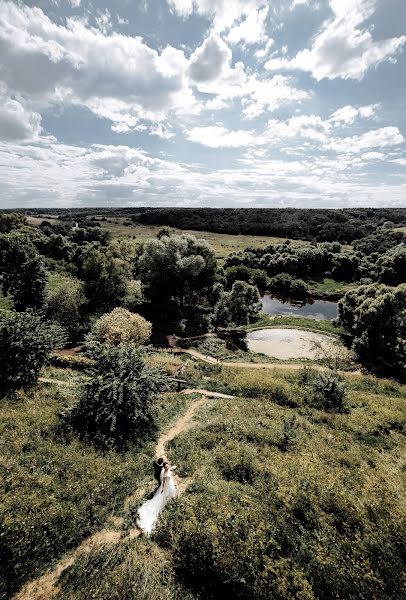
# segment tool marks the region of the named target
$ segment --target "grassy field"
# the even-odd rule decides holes
[[[193,477],[194,482],[182,497],[168,505],[152,540],[125,540],[118,546],[104,546],[84,555],[61,577],[59,600],[75,600],[115,598],[155,600],[178,600],[234,598],[242,600],[283,600],[325,598],[382,599],[402,597],[403,575],[401,553],[405,531],[403,500],[406,491],[402,465],[405,457],[404,418],[406,388],[389,381],[366,377],[349,377],[345,380],[347,388],[346,414],[330,414],[312,407],[307,401],[308,389],[300,374],[282,369],[266,372],[191,365],[188,374],[206,385],[208,376],[219,389],[227,389],[237,396],[231,400],[212,400],[199,415],[197,426],[170,442],[169,452],[183,476]],[[162,356],[157,359],[171,369],[180,359]]]
[[[190,230],[179,230],[173,229],[179,233],[189,233],[199,238],[204,239],[212,246],[216,256],[219,259],[223,259],[231,253],[240,251],[250,246],[258,248],[266,247],[267,245],[280,243],[286,240],[283,238],[279,238],[262,236],[232,235]],[[102,227],[109,230],[114,238],[134,236],[138,241],[143,242],[156,236],[162,226],[147,226],[139,224],[134,224],[131,226],[124,226],[125,219],[117,219],[118,223],[113,222],[111,223],[101,222]]]
[[[101,452],[79,441],[62,428],[59,413],[72,401],[74,389],[42,384],[26,395],[21,393],[18,398],[9,401],[2,399],[0,406],[0,552],[2,557],[0,569],[0,598],[7,598],[26,580],[36,576],[66,550],[79,544],[81,540],[93,531],[102,528],[104,522],[113,515],[121,515],[123,499],[145,480],[149,481],[153,445],[150,440],[121,454],[113,451]],[[159,397],[156,406],[156,418],[158,427],[184,409],[188,398],[174,394]],[[50,369],[43,374],[59,379],[70,379],[73,374],[56,369]]]

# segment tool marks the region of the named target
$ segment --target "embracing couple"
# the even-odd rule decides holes
[[[153,462],[154,476],[157,481],[159,486],[153,497],[145,502],[138,511],[138,524],[141,530],[147,535],[151,534],[157,522],[159,516],[168,501],[174,497],[176,493],[176,488],[172,473],[176,466],[172,466],[162,458],[159,458]]]

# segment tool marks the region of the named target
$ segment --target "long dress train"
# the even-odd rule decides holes
[[[163,468],[161,475],[161,484],[152,499],[146,501],[138,510],[138,526],[146,535],[150,535],[155,527],[160,514],[169,500],[173,498],[176,493],[176,489],[171,470],[165,472]]]

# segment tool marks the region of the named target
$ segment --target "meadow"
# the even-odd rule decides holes
[[[0,552],[2,557],[0,572],[0,598],[7,598],[27,580],[38,576],[42,570],[69,549],[76,546],[93,531],[99,530],[110,517],[122,516],[123,500],[144,481],[149,482],[153,440],[145,440],[138,445],[121,452],[111,450],[102,452],[80,441],[61,425],[60,414],[74,399],[74,388],[53,385],[39,384],[27,394],[21,393],[9,400],[3,399],[0,408],[0,522]],[[188,400],[183,396],[169,394],[158,398],[155,408],[156,428],[160,428],[162,424],[184,410]],[[47,368],[42,375],[59,380],[76,381],[77,374],[68,370]]]
[[[172,461],[178,463],[180,475],[193,481],[184,494],[168,506],[152,539],[129,539],[128,530],[135,526],[140,497],[123,510],[123,499],[137,489],[149,488],[153,438],[123,451],[101,451],[78,440],[62,427],[59,415],[74,397],[75,387],[39,384],[33,391],[2,402],[1,460],[3,475],[1,494],[3,573],[1,597],[8,598],[23,582],[37,576],[56,559],[109,522],[114,522],[123,535],[119,543],[101,545],[81,554],[60,576],[58,600],[106,599],[191,600],[231,597],[245,599],[396,598],[402,584],[401,556],[404,533],[404,420],[406,388],[392,381],[356,375],[342,376],[347,390],[344,413],[332,414],[316,408],[309,400],[309,380],[316,375],[310,368],[295,372],[282,366],[265,371],[210,365],[166,353],[151,354],[148,361],[173,375],[181,366],[186,385],[231,394],[235,398],[210,400],[199,413],[194,427],[173,440],[166,449]],[[173,393],[159,396],[156,403],[156,434],[188,406],[188,397]],[[79,374],[71,370],[48,367],[42,376],[75,383]]]

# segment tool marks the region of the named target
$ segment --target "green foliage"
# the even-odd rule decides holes
[[[12,390],[22,389],[27,390],[35,384],[42,369],[49,361],[49,357],[51,350],[63,344],[65,340],[63,331],[58,326],[46,323],[36,314],[29,311],[20,313],[9,311],[0,313],[0,394],[4,394]]]
[[[89,326],[86,314],[86,299],[83,290],[83,286],[78,280],[63,278],[57,287],[48,293],[48,298],[46,316],[50,320],[60,324],[68,333],[69,342],[76,342],[82,339],[84,334]]]
[[[404,439],[397,429],[391,429],[391,436],[378,428],[377,424],[388,418],[397,423],[403,411],[398,399],[368,393],[363,386],[364,378],[354,378],[360,389],[351,395],[351,403],[358,407],[350,414],[320,415],[319,411],[307,406],[294,420],[293,410],[271,404],[264,393],[252,399],[219,400],[202,416],[199,427],[173,441],[170,447],[171,458],[196,480],[180,501],[167,506],[154,539],[172,554],[178,578],[187,581],[201,597],[273,600],[355,598],[373,598],[380,600],[397,596],[402,582],[402,539],[405,533],[401,498],[404,490],[399,454],[404,451]],[[375,439],[382,440],[390,437],[394,442],[383,454],[378,446],[367,445],[359,433],[376,429]],[[282,370],[271,375],[278,385],[293,374]],[[268,374],[261,372],[254,375],[268,387]],[[225,376],[229,382],[234,376],[228,368]],[[298,392],[290,385],[292,395]]]
[[[84,292],[88,301],[89,308],[91,312],[107,312],[120,305],[126,294],[127,290],[127,276],[122,264],[118,259],[113,258],[100,250],[96,248],[92,248],[86,252],[81,272],[81,277],[84,282]]]
[[[82,438],[102,446],[123,446],[132,441],[144,438],[154,430],[154,423],[152,407],[155,395],[167,387],[167,378],[160,369],[146,365],[142,350],[129,344],[122,344],[117,346],[94,344],[90,348],[90,356],[95,362],[90,378],[82,382],[78,401],[64,413],[64,421]]]
[[[123,308],[116,308],[111,312],[100,317],[93,325],[91,332],[86,340],[93,341],[103,344],[107,344],[118,345],[124,343],[131,343],[138,346],[143,344],[149,339],[151,332],[151,324],[138,314],[134,314]]]
[[[25,215],[14,213],[6,213],[4,214],[0,214],[0,234],[8,233],[13,230],[21,228],[27,224]]]
[[[132,541],[125,540],[121,543],[113,546],[105,545],[92,552],[83,552],[71,567],[64,571],[60,580],[60,591],[55,600],[87,600],[91,598],[95,600],[146,600],[192,600],[196,597],[178,584],[170,559],[170,555],[144,539],[137,539]]]
[[[165,322],[167,327],[168,322],[184,320],[198,324],[198,318],[202,319],[211,312],[213,288],[217,277],[217,266],[213,251],[207,243],[190,235],[165,235],[159,239],[152,239],[145,244],[137,266],[146,299],[150,302],[154,317],[160,322]]]
[[[110,451],[102,453],[63,431],[60,426],[59,412],[71,398],[66,394],[71,388],[60,388],[59,392],[55,386],[42,386],[9,402],[3,401],[0,408],[0,456],[1,466],[0,489],[0,590],[6,595],[0,597],[9,598],[27,580],[38,576],[56,559],[60,557],[68,550],[80,544],[83,539],[92,532],[102,528],[105,521],[114,511],[120,511],[124,498],[129,495],[149,472],[151,448],[142,447],[120,454]]]
[[[271,278],[268,283],[268,289],[273,292],[285,295],[296,298],[303,298],[309,295],[309,289],[303,280],[295,278],[285,273],[282,273]]]
[[[347,411],[344,403],[346,395],[346,389],[343,382],[335,373],[331,372],[332,373],[319,373],[311,383],[311,402],[316,406],[328,412],[333,412],[342,413]]]
[[[46,277],[44,267],[41,259],[28,235],[18,231],[13,231],[10,233],[0,235],[0,281],[4,294],[11,293],[13,298],[13,307],[17,310],[23,311],[30,308],[35,309],[42,309],[46,301],[45,287],[46,283]]]
[[[353,338],[353,348],[361,361],[371,367],[382,370],[400,377],[404,376],[406,364],[406,283],[394,288],[382,285],[366,285],[349,292],[344,297],[339,303],[339,319],[341,324]]]
[[[294,450],[296,448],[298,441],[298,427],[296,418],[296,414],[292,416],[283,418],[283,425],[281,439],[279,443],[279,446],[282,452],[286,452]]]
[[[80,370],[85,370],[93,366],[94,364],[93,360],[85,356],[79,355],[66,355],[51,353],[49,360],[49,364],[55,367],[66,369]]]
[[[227,324],[240,325],[247,324],[255,319],[261,308],[261,303],[258,288],[255,287],[243,281],[235,281],[230,292],[222,292],[214,310],[213,320],[216,325],[229,325]]]

